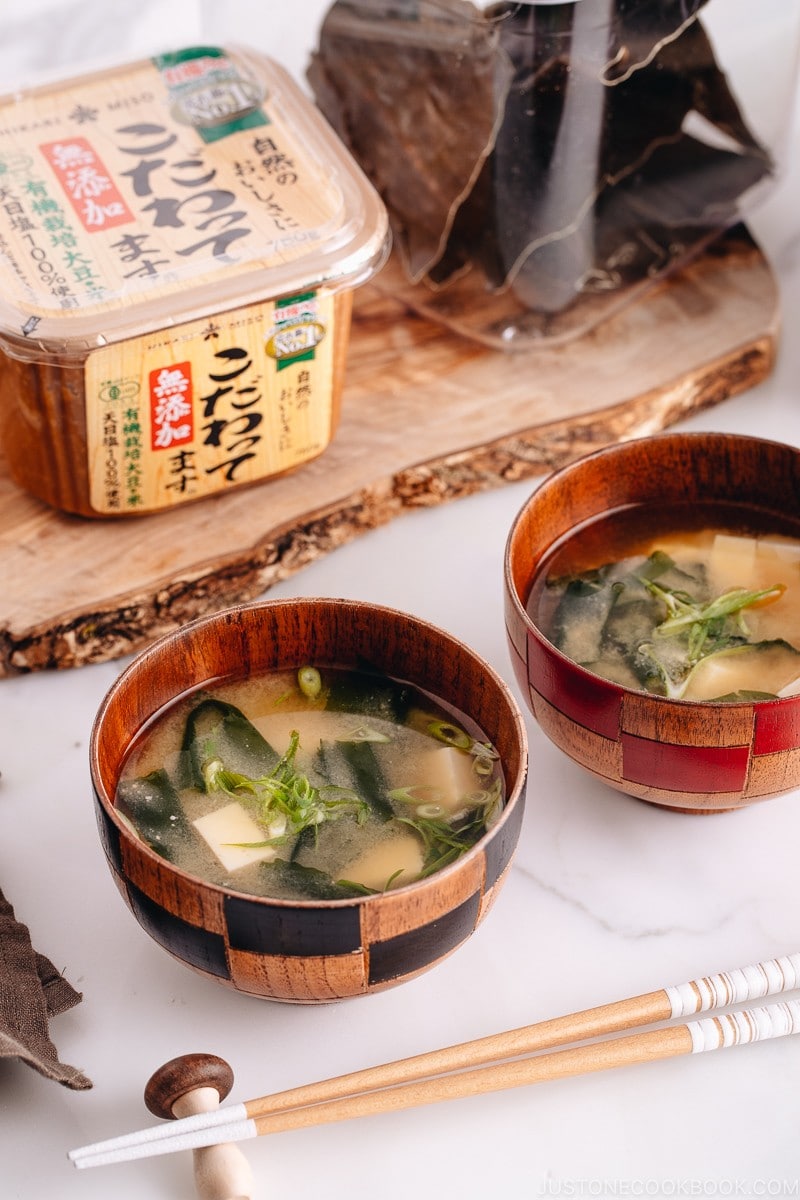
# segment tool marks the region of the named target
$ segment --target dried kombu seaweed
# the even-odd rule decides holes
[[[469,194],[494,141],[495,128],[502,106],[494,97],[509,69],[498,56],[496,31],[466,0],[440,0],[436,3],[384,3],[356,0],[333,4],[322,26],[318,53],[314,55],[307,73],[319,106],[382,193],[412,278],[421,278],[442,256],[458,205]]]
[[[736,220],[736,200],[769,171],[768,159],[748,130],[702,25],[683,6],[629,6],[604,28],[597,4],[516,10],[514,17],[500,24],[502,48],[531,50],[543,35],[540,12],[547,14],[550,47],[554,52],[554,11],[570,22],[560,47],[522,83],[518,65],[493,159],[494,215],[505,277],[519,299],[535,310],[559,311],[585,288],[609,288],[638,273],[656,273],[693,243]],[[626,70],[603,86],[601,122],[590,108],[597,95],[584,81],[596,75],[598,45],[591,40],[608,32],[606,73],[626,62]],[[725,149],[685,132],[691,114],[699,129],[706,123],[732,144]],[[572,92],[586,97],[585,114],[574,119],[580,130],[570,138],[569,97]],[[582,11],[597,20],[583,44],[578,45],[576,23]],[[526,130],[524,119],[513,121],[514,149],[507,151],[506,128],[517,111],[532,113]],[[650,14],[645,33],[636,24],[642,11]],[[630,23],[636,36],[626,37]]]
[[[584,291],[611,290],[656,273],[738,218],[739,199],[772,171],[769,156],[749,129],[700,19],[706,0],[598,0],[542,5],[501,2],[482,12],[464,0],[339,0],[328,13],[309,75],[318,102],[384,196],[411,278],[439,288],[468,270],[477,271],[491,290],[509,289],[526,308],[543,313],[562,311]]]
[[[595,262],[592,206],[603,169],[601,159],[604,136],[606,86],[603,78],[608,58],[610,25],[615,0],[591,0],[587,3],[546,6],[497,6],[491,10],[500,34],[500,47],[514,63],[514,73],[493,155],[493,180],[495,229],[504,276],[510,281],[518,298],[534,310],[559,311],[575,297],[577,286]]]

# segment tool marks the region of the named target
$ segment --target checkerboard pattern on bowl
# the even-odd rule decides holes
[[[488,913],[509,871],[523,820],[527,761],[524,721],[509,688],[486,663],[451,635],[415,617],[358,601],[324,600],[271,601],[244,606],[201,619],[160,640],[136,658],[110,690],[94,723],[90,759],[100,840],[117,887],[144,930],[170,954],[204,976],[248,994],[297,1003],[317,1003],[366,994],[400,984],[437,964],[466,940]],[[293,901],[251,896],[199,880],[162,858],[134,833],[113,802],[125,752],[153,715],[177,697],[213,680],[297,667],[305,662],[352,667],[362,663],[423,689],[470,716],[497,750],[506,784],[503,812],[478,843],[448,867],[405,887],[352,899]]]

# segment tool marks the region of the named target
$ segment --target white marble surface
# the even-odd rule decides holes
[[[190,1163],[185,1155],[77,1173],[65,1159],[69,1148],[151,1122],[142,1102],[143,1084],[156,1065],[177,1054],[201,1048],[226,1056],[236,1071],[235,1100],[645,991],[800,948],[797,846],[800,841],[800,796],[789,795],[736,814],[701,819],[665,812],[619,795],[589,778],[551,746],[529,719],[531,773],[527,813],[515,866],[490,919],[464,948],[422,979],[372,998],[327,1007],[289,1007],[251,1000],[199,979],[165,955],[136,925],[115,890],[98,846],[87,772],[87,741],[94,712],[122,661],[70,672],[34,675],[0,682],[0,881],[34,941],[84,994],[83,1003],[53,1021],[52,1032],[64,1060],[82,1067],[94,1080],[94,1090],[77,1095],[46,1081],[17,1061],[0,1060],[0,1193],[4,1200],[175,1200],[193,1195]],[[795,1038],[312,1130],[247,1143],[260,1199],[290,1194],[304,1200],[374,1195],[384,1200],[560,1196],[796,1196],[800,1190],[799,1039]],[[406,609],[456,632],[511,681],[502,620],[501,567],[504,536],[531,486],[527,483],[404,518],[349,545],[273,590],[271,596],[336,595],[366,598]],[[763,386],[684,423],[684,427],[750,432],[800,444],[797,380],[800,373],[800,219],[797,214],[800,138],[795,134],[789,177],[752,225],[774,264],[784,295],[785,333],[776,370]],[[258,7],[229,0],[224,16],[238,38],[246,33],[300,73],[322,3]],[[0,44],[7,47],[11,18],[1,17]]]

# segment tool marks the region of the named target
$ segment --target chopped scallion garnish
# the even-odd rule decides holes
[[[353,790],[332,785],[314,786],[308,778],[296,769],[295,758],[299,743],[299,732],[292,731],[288,748],[270,772],[256,779],[227,769],[219,758],[207,762],[202,770],[208,791],[219,791],[236,798],[249,800],[254,810],[254,816],[270,835],[265,844],[274,844],[275,835],[273,831],[281,816],[285,823],[281,839],[300,834],[303,830],[346,815],[352,815],[361,823],[367,819],[369,807]]]

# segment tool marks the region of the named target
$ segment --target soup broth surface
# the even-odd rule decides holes
[[[735,506],[668,506],[658,513],[638,505],[586,524],[554,547],[536,576],[527,603],[528,614],[549,640],[568,657],[593,673],[630,688],[679,699],[728,702],[779,697],[800,693],[800,529],[790,519],[743,511]]]
[[[306,668],[243,681],[234,681],[182,698],[144,731],[123,765],[115,807],[152,848],[190,874],[240,892],[286,899],[339,899],[401,887],[451,863],[473,845],[499,816],[505,796],[497,753],[472,721],[417,688],[369,672]]]

